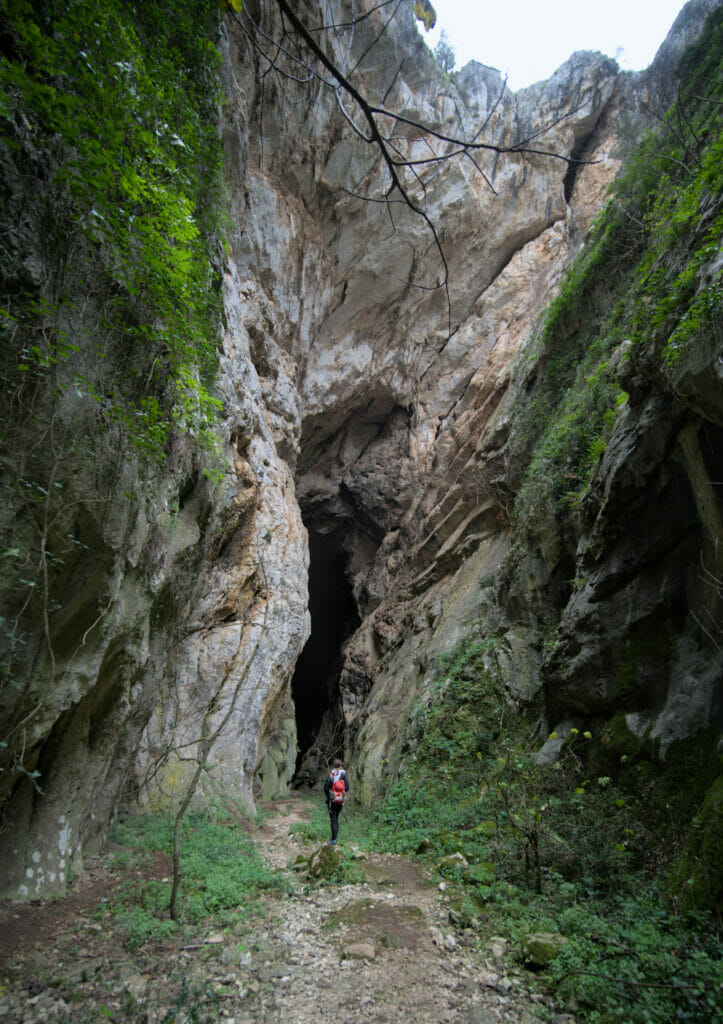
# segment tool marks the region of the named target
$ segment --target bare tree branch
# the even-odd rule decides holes
[[[386,102],[403,68],[404,60],[399,66],[379,106],[372,102],[352,79],[399,13],[404,0],[384,0],[364,12],[355,13],[353,4],[349,20],[309,27],[290,0],[268,0],[268,6],[277,9],[281,25],[279,38],[275,38],[248,14],[247,10],[233,17],[266,66],[264,74],[275,71],[284,79],[305,85],[315,79],[333,91],[340,113],[356,137],[366,145],[376,148],[387,176],[380,186],[381,196],[363,195],[344,189],[347,194],[368,202],[400,203],[424,221],[441,266],[433,284],[414,284],[422,290],[444,290],[448,313],[448,333],[453,332],[448,263],[439,229],[426,209],[428,187],[435,175],[422,175],[417,168],[431,168],[458,157],[468,160],[492,196],[499,194],[494,185],[495,174],[485,170],[479,158],[480,154],[535,156],[559,161],[569,166],[591,163],[538,145],[537,141],[575,111],[565,111],[511,144],[493,142],[486,135],[506,93],[507,79],[472,138],[463,138],[387,107]],[[388,8],[392,8],[379,29],[348,72],[344,66],[350,59],[353,31],[356,26]],[[333,58],[322,46],[318,37],[331,31],[341,36],[348,32],[343,58]],[[422,142],[429,150],[428,157],[415,155],[414,146]],[[440,143],[446,151],[437,152]],[[403,131],[395,134],[395,126]]]

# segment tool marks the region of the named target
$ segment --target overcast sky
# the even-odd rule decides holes
[[[495,0],[491,2],[476,0],[432,0],[438,16],[436,28],[427,33],[419,26],[430,48],[434,49],[439,39],[441,28],[445,30],[455,51],[457,70],[473,58],[509,74],[509,86],[514,90],[547,78],[576,50],[599,50],[615,58],[624,70],[639,70],[648,66],[683,5],[685,0]]]

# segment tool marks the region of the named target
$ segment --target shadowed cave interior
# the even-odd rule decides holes
[[[338,699],[343,644],[361,623],[347,574],[348,553],[345,547],[345,530],[342,524],[318,529],[306,521],[309,538],[309,605],[311,620],[311,633],[297,663],[292,682],[292,694],[296,710],[298,746],[297,773],[307,752],[317,738],[325,714],[336,706]],[[328,758],[342,754],[340,750],[325,751]],[[297,782],[308,781],[297,777]]]

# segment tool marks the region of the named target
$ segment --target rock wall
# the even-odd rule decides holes
[[[499,590],[509,558],[511,506],[519,479],[509,452],[513,399],[525,386],[535,324],[582,241],[626,150],[640,132],[656,74],[628,75],[601,54],[576,54],[548,81],[512,95],[495,70],[472,63],[450,83],[437,69],[405,4],[393,25],[364,57],[357,75],[366,92],[414,118],[445,126],[450,134],[475,132],[482,122],[490,142],[509,143],[544,125],[544,149],[588,162],[570,165],[554,156],[482,153],[478,160],[488,183],[470,161],[449,160],[427,175],[425,209],[439,229],[449,269],[448,295],[439,287],[440,263],[423,219],[351,193],[380,198],[379,156],[351,132],[332,92],[315,80],[303,86],[271,73],[231,13],[221,34],[226,105],[222,117],[230,212],[221,367],[223,483],[213,489],[185,449],[164,472],[137,487],[131,462],[97,485],[110,497],[110,511],[99,518],[84,498],[80,534],[89,552],[60,583],[54,635],[67,637],[67,651],[51,673],[60,683],[32,715],[26,742],[43,781],[11,777],[0,856],[6,866],[4,892],[33,896],[57,891],[100,839],[129,780],[151,803],[175,797],[187,776],[179,754],[194,749],[202,729],[214,730],[233,701],[232,717],[213,749],[206,787],[249,804],[289,787],[297,753],[290,679],[309,632],[307,527],[323,537],[335,532],[361,624],[344,646],[338,697],[358,791],[368,799],[383,782],[400,748],[405,710],[431,678],[435,657],[481,618],[505,638],[494,657],[514,699],[539,701],[543,655],[539,626],[545,615],[564,616],[559,642],[547,666],[553,717],[588,699],[590,714],[608,707],[591,670],[605,650],[608,605],[599,602],[609,567],[613,518],[591,519],[581,560],[590,583],[567,604],[559,601],[560,538],[546,536],[516,564],[516,583]],[[665,442],[657,433],[668,412],[642,405],[621,429],[609,475],[600,475],[600,506],[635,509],[626,489],[655,485],[663,495],[671,461],[691,480],[701,480],[705,452],[685,424],[668,423]],[[715,499],[699,487],[682,508],[676,557],[659,571],[678,580],[700,537],[717,529]],[[715,673],[691,633],[682,632],[670,676],[656,688],[657,707],[681,704],[701,663],[709,692]],[[351,35],[340,31],[326,42],[346,68],[365,54],[385,15],[377,11]],[[696,0],[670,45],[692,32],[710,3]],[[703,701],[675,730],[688,733],[709,713]],[[270,37],[279,29],[267,5],[253,7]],[[639,558],[668,557],[657,533]],[[130,487],[140,492],[136,504],[122,500]],[[40,688],[49,667],[32,668]],[[574,637],[583,635],[584,651],[573,650]],[[665,735],[671,716],[655,720]]]
[[[377,155],[349,132],[330,89],[293,90],[279,78],[261,92],[244,35],[231,20],[225,47],[230,102],[225,134],[232,188],[232,252],[246,332],[277,452],[296,473],[296,499],[309,529],[343,535],[347,574],[363,623],[346,650],[339,694],[350,739],[366,719],[374,723],[374,691],[386,692],[391,659],[415,639],[414,618],[424,621],[435,589],[483,545],[501,555],[506,524],[506,489],[495,454],[476,451],[478,439],[506,396],[513,361],[583,237],[618,163],[614,124],[622,109],[634,121],[642,91],[601,55],[577,54],[547,83],[513,97],[495,70],[470,64],[454,86],[441,75],[420,40],[410,12],[402,12],[360,69],[368,95],[387,92],[389,105],[455,133],[474,132],[483,121],[490,142],[508,143],[545,124],[545,148],[564,156],[585,154],[595,161],[572,172],[556,157],[480,154],[488,185],[472,164],[452,160],[435,170],[426,187],[426,209],[443,231],[449,271],[449,307],[443,289],[418,288],[438,281],[440,269],[425,221],[403,210],[392,221],[384,203],[360,201],[349,194],[367,189],[374,198]],[[382,25],[379,14],[349,39],[337,40],[339,60],[352,62]],[[416,678],[400,668],[405,704],[414,693]],[[368,744],[362,736],[355,761],[366,758]]]
[[[440,407],[452,413],[437,420],[434,450],[399,536],[384,540],[375,564],[386,594],[349,646],[342,687],[353,738],[351,752],[363,797],[370,800],[398,762],[408,707],[431,684],[438,655],[466,633],[494,635],[499,641],[488,656],[515,702],[539,709],[541,738],[571,718],[600,728],[621,711],[627,728],[661,758],[670,744],[721,723],[721,664],[719,594],[712,577],[719,579],[720,502],[710,481],[716,479],[721,403],[692,398],[692,377],[710,381],[718,378],[721,338],[710,338],[706,364],[680,370],[687,383],[653,397],[654,366],[620,373],[623,386],[630,391],[630,405],[618,422],[579,521],[537,514],[524,530],[510,528],[510,516],[527,452],[520,453],[516,416],[533,397],[537,373],[534,325],[595,210],[627,140],[619,132],[623,124],[640,124],[638,104],[664,105],[672,92],[663,70],[700,29],[701,19],[713,5],[688,6],[648,75],[620,79],[582,150],[602,162],[580,170],[566,185],[567,218],[517,253],[452,340],[460,369],[480,361],[447,407],[430,402],[424,423],[433,423]]]

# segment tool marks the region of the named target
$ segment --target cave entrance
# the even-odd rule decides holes
[[[309,571],[309,606],[311,622],[311,633],[297,663],[292,680],[292,694],[296,710],[298,750],[296,785],[315,782],[323,758],[329,759],[343,754],[343,730],[335,728],[338,718],[339,685],[343,644],[359,626],[360,620],[347,572],[348,554],[345,545],[346,531],[342,525],[317,529],[307,521],[310,560]],[[314,745],[321,747],[316,756],[309,756],[305,766],[304,759]]]

